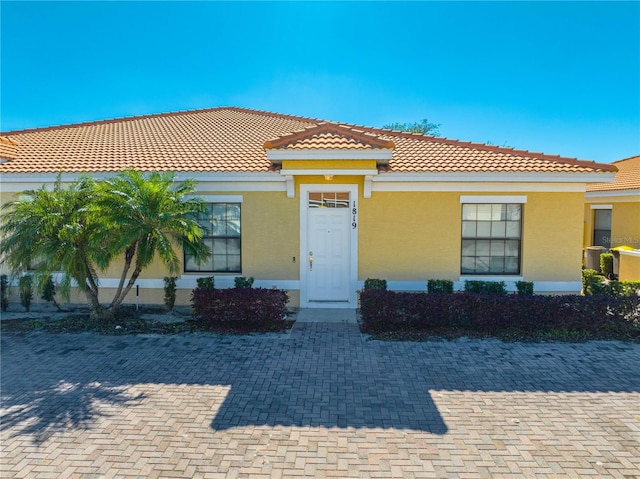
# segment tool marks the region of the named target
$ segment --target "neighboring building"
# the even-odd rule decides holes
[[[356,307],[357,293],[366,278],[385,278],[392,290],[425,290],[428,278],[452,279],[460,288],[466,279],[504,280],[512,290],[517,280],[535,281],[536,292],[579,292],[585,185],[613,181],[616,166],[493,146],[237,108],[204,109],[3,133],[0,168],[3,204],[25,189],[53,182],[60,171],[65,182],[84,172],[101,177],[125,169],[176,171],[179,178],[197,179],[199,195],[211,204],[204,223],[217,225],[206,239],[214,251],[210,263],[198,267],[187,257],[178,283],[179,301],[187,302],[197,277],[215,275],[217,287],[232,286],[235,276],[254,276],[256,286],[288,289],[294,307]],[[159,263],[145,272],[140,282],[141,302],[161,302],[164,271]],[[100,285],[105,290],[116,285],[115,271],[106,271]]]
[[[620,279],[631,279],[640,280],[640,155],[617,161],[612,163],[618,170],[612,183],[597,183],[588,185],[585,195],[584,226],[583,247],[600,246],[608,249],[623,246],[632,248],[636,251],[620,251]]]

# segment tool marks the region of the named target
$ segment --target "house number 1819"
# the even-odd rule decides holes
[[[354,229],[357,227],[357,223],[356,218],[357,212],[356,201],[353,201],[352,216],[352,229]]]

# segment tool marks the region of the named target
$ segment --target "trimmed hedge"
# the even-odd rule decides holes
[[[276,289],[250,288],[208,289],[196,288],[192,293],[191,301],[194,318],[203,329],[215,329],[224,325],[241,330],[271,330],[284,328],[287,311],[286,306],[288,299],[286,292]]]
[[[383,279],[373,278],[367,278],[364,283],[364,289],[367,290],[372,289],[383,290],[387,290],[387,281]]]
[[[603,331],[640,331],[640,298],[636,297],[511,295],[488,295],[466,292],[443,295],[372,290],[366,290],[360,295],[362,322],[362,330],[373,333],[405,330],[434,331],[444,328],[463,328],[491,334],[508,330],[535,332],[558,330]]]
[[[601,271],[603,276],[607,278],[613,278],[613,269],[614,257],[612,253],[602,253],[599,258],[600,266]]]
[[[640,295],[640,281],[625,281],[609,280],[592,269],[584,269],[582,272],[582,286],[583,284],[582,294],[586,296],[593,295],[622,296],[636,296]]]
[[[454,284],[452,280],[436,279],[428,279],[427,284],[427,291],[430,293],[453,293]]]
[[[483,294],[492,294],[507,295],[506,286],[504,281],[492,281],[466,280],[464,288],[466,292],[470,293]]]
[[[236,277],[234,280],[234,284],[235,288],[251,288],[253,287],[254,279],[253,277]]]
[[[534,293],[534,282],[522,281],[517,281],[516,283],[517,293],[523,295],[533,295]]]

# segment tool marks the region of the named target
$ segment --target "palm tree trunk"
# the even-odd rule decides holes
[[[121,292],[119,296],[115,297],[110,307],[112,312],[115,312],[134,285],[142,270],[141,266],[137,264],[128,282],[126,287]]]
[[[113,313],[100,304],[98,297],[94,292],[92,288],[86,288],[85,293],[90,309],[90,316],[91,318],[101,322],[110,322],[114,317]]]
[[[124,297],[120,298],[124,284],[134,256],[138,242],[136,240],[131,246],[126,249],[125,254],[125,262],[119,283],[113,299],[110,305],[110,309],[117,309]]]

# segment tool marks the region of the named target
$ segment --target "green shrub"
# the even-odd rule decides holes
[[[252,277],[246,278],[248,277],[236,277],[234,280],[235,288],[252,288],[254,282],[254,278]]]
[[[47,279],[42,286],[42,290],[41,299],[51,303],[60,311],[62,311],[62,309],[55,298],[56,294],[56,288],[53,279],[52,275],[49,275]]]
[[[3,274],[0,277],[0,308],[3,312],[7,311],[8,307],[8,279],[7,275]]]
[[[383,279],[369,278],[367,278],[364,283],[364,289],[367,290],[372,290],[370,289],[379,290],[387,290],[387,281]]]
[[[454,284],[452,280],[436,279],[429,279],[427,282],[427,291],[430,293],[453,293],[453,288]]]
[[[640,289],[640,281],[625,281],[607,280],[605,279],[592,288],[593,294],[600,294],[614,297],[633,296],[638,296],[638,292]]]
[[[31,274],[27,274],[20,277],[18,286],[21,303],[26,310],[26,311],[30,311],[30,307],[33,297],[33,278]]]
[[[600,294],[602,293],[602,287],[604,279],[604,276],[598,274],[598,272],[592,269],[584,269],[581,274],[582,278],[582,295],[587,296],[587,295]]]
[[[533,282],[521,281],[517,281],[516,286],[518,294],[523,295],[533,295],[534,291],[534,284]]]
[[[640,281],[621,281],[624,296],[640,296]]]
[[[175,305],[176,297],[176,281],[177,277],[164,277],[164,303],[168,310],[172,311]]]
[[[602,275],[608,278],[613,278],[613,265],[614,257],[612,253],[602,253],[600,256],[600,267]]]
[[[215,285],[214,276],[210,276],[208,277],[198,278],[197,281],[197,289],[211,290],[215,289]]]
[[[465,291],[469,293],[484,294],[493,294],[506,295],[506,286],[504,281],[488,281],[466,280],[465,283]]]

